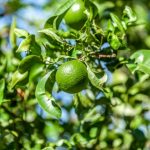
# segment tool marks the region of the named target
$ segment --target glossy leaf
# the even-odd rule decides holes
[[[81,105],[85,108],[93,107],[93,103],[92,102],[87,96],[80,93],[76,94],[78,95],[78,101],[80,101],[80,105]]]
[[[117,27],[123,34],[125,32],[120,19],[118,18],[119,17],[112,13],[110,14],[111,16],[112,21],[113,19],[113,23],[114,27]]]
[[[57,10],[54,14],[54,16],[52,16],[47,20],[45,24],[45,28],[48,28],[53,27],[54,29],[58,29],[59,26],[67,10],[72,6],[75,1],[76,0],[70,0],[72,1],[68,0],[65,0],[61,6],[61,7],[57,9]]]
[[[12,88],[16,85],[22,83],[20,82],[25,83],[23,82],[27,79],[28,75],[28,72],[26,72],[22,74],[17,70],[18,71],[14,72],[13,76],[12,74],[12,79],[10,84],[10,88]]]
[[[14,28],[16,28],[16,19],[14,17],[10,28],[10,36],[9,34],[10,38],[9,36],[11,45],[13,48],[16,47],[16,35],[14,33]]]
[[[30,34],[26,31],[22,29],[15,28],[14,31],[17,37],[22,38],[27,38],[29,35]]]
[[[88,65],[86,63],[88,73],[88,77],[92,85],[99,89],[100,90],[102,90],[102,86],[107,80],[107,74],[105,73],[100,79],[98,78],[97,77],[94,73],[93,71],[92,73],[92,71]]]
[[[86,12],[88,17],[91,22],[92,20],[93,19],[94,19],[98,12],[98,8],[97,8],[96,4],[93,3],[95,2],[88,0],[85,1],[85,7],[88,9],[84,12]]]
[[[74,4],[76,0],[70,0],[72,1],[68,0],[65,0],[61,5],[61,7],[60,7],[56,10],[55,15],[61,15],[63,13],[73,5],[73,2]]]
[[[70,142],[68,140],[64,139],[60,139],[57,143],[56,145],[59,146],[64,146],[62,145],[68,146],[66,147],[70,149],[72,147]]]
[[[130,60],[134,60],[134,64],[130,63],[132,64],[127,64],[127,66],[131,71],[133,74],[135,71],[139,71],[138,70],[148,74],[150,75],[150,50],[140,50],[132,54],[130,58],[132,59]]]
[[[35,81],[38,79],[36,78],[42,77],[39,75],[45,72],[44,65],[45,64],[33,64],[30,70],[29,77],[29,81]]]
[[[0,62],[0,74],[2,74],[6,66],[7,61],[5,56],[5,58],[3,57],[1,57]]]
[[[41,150],[56,150],[54,148],[50,147],[45,147],[45,148]]]
[[[35,36],[33,35],[29,35],[28,37],[21,42],[16,52],[20,52],[29,51],[31,47],[31,44],[32,46],[34,39],[35,41]]]
[[[115,4],[113,2],[109,1],[105,1],[102,3],[97,2],[99,1],[91,1],[94,3],[98,10],[99,15],[102,16],[103,15],[103,11],[107,9],[115,7]]]
[[[46,28],[48,29],[44,29],[39,31],[40,33],[44,33],[45,34],[53,40],[59,42],[59,43],[63,43],[63,41],[54,31],[54,29],[50,28]]]
[[[87,144],[88,142],[86,138],[82,135],[80,133],[76,133],[70,138],[72,139],[70,139],[72,144],[75,145],[78,143],[82,144],[83,145]]]
[[[45,28],[51,28],[49,27],[56,29],[58,29],[61,22],[64,16],[64,14],[57,16],[53,16],[48,19],[44,27]]]
[[[29,55],[25,57],[20,63],[18,69],[20,73],[23,73],[30,70],[32,66],[38,63],[42,63],[42,61],[40,57],[36,55]]]
[[[5,80],[3,79],[1,79],[0,82],[0,106],[2,104],[4,95],[5,84]]]
[[[90,109],[88,113],[87,113],[82,121],[82,124],[88,122],[90,124],[92,124],[98,122],[101,118],[100,109],[97,108],[99,107],[95,107],[91,109]]]
[[[123,20],[127,23],[125,24],[130,24],[135,22],[137,19],[135,12],[128,6],[125,6],[125,8],[123,12]]]
[[[28,35],[20,44],[16,52],[21,52],[30,51],[30,53],[37,55],[41,54],[41,48],[38,43],[37,43],[35,39],[35,35],[30,34],[32,35]]]
[[[107,29],[108,33],[109,31],[114,32],[115,31],[115,27],[113,25],[111,20],[108,20]]]
[[[107,38],[108,41],[110,45],[114,50],[118,50],[121,45],[121,43],[117,35],[113,34],[114,33],[109,33],[108,37]]]
[[[52,71],[48,73],[38,82],[35,93],[37,100],[40,106],[49,114],[53,117],[56,117],[57,119],[61,117],[61,110],[59,106],[57,105],[59,104],[56,104],[55,100],[50,93],[53,91],[48,91],[48,92],[47,94],[46,88],[46,84],[48,84],[47,81],[50,80],[54,83],[55,80],[53,80],[55,79],[50,77],[56,72]],[[53,86],[52,83],[51,86]]]
[[[35,37],[34,40],[31,46],[30,51],[31,54],[38,55],[38,57],[41,53],[41,48],[38,42],[35,41]]]

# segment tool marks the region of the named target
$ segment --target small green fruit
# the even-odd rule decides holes
[[[80,91],[84,89],[85,89],[88,82],[88,76],[86,67],[81,61],[77,60],[72,60],[74,61],[69,61],[65,63],[59,67],[56,73],[56,81],[60,89],[66,92],[74,94],[73,93],[81,92]]]

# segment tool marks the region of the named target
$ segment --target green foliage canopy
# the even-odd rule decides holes
[[[85,9],[83,13],[87,18],[84,24],[79,30],[75,30],[65,22],[64,17],[67,12],[75,2],[75,0],[62,0],[58,5],[53,1],[44,4],[42,9],[54,10],[57,6],[57,11],[48,18],[42,29],[38,26],[38,34],[31,33],[23,29],[18,28],[16,19],[13,19],[10,28],[4,28],[0,34],[0,115],[0,145],[1,149],[42,149],[46,150],[61,149],[133,149],[149,149],[150,137],[150,119],[149,115],[150,111],[150,50],[150,39],[148,33],[150,32],[148,16],[148,12],[149,0],[145,6],[145,1],[112,1],[84,0]],[[89,82],[86,90],[80,92],[73,95],[61,92],[55,81],[55,75],[58,67],[65,62],[71,60],[79,60],[85,63],[88,75]],[[14,0],[6,4],[6,9],[3,15],[7,14],[10,15],[23,8],[27,8],[27,4]],[[11,50],[9,51],[4,50],[5,44],[9,35]],[[66,103],[68,96],[71,102]],[[143,12],[139,15],[139,9]],[[7,30],[11,30],[8,35]],[[22,39],[18,45],[18,40]],[[2,37],[6,34],[6,38]]]

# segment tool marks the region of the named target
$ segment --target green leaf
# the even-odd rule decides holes
[[[2,104],[4,95],[5,84],[5,80],[3,79],[1,79],[0,82],[0,106]]]
[[[141,71],[150,75],[150,50],[140,50],[136,52],[131,55],[130,59],[133,60],[134,60],[134,65],[133,63],[129,64],[127,64],[127,66],[132,73],[134,73],[136,71]]]
[[[113,25],[111,20],[108,20],[107,27],[107,31],[110,32],[108,31],[114,32],[115,30],[114,26]]]
[[[33,35],[29,35],[28,37],[21,42],[16,52],[20,52],[29,51],[31,47],[31,46],[35,40],[35,36]]]
[[[56,10],[55,15],[57,15],[57,16],[62,14],[67,10],[74,4],[76,0],[70,0],[72,1],[68,0],[64,0],[60,7]]]
[[[1,57],[0,60],[0,75],[3,74],[4,71],[6,67],[7,61],[6,57]]]
[[[32,44],[30,50],[32,51],[29,51],[33,54],[37,55],[41,55],[41,46],[38,44],[39,43],[35,41],[35,37],[34,40]]]
[[[122,17],[123,19],[126,23],[128,25],[135,22],[137,19],[137,17],[135,13],[129,6],[125,6],[125,8],[123,12],[123,16]]]
[[[55,144],[58,146],[67,146],[67,148],[71,149],[72,147],[70,141],[69,141],[65,139],[61,139]]]
[[[97,122],[99,122],[99,120],[101,120],[103,118],[101,114],[100,115],[100,111],[97,107],[93,107],[95,108],[90,109],[88,113],[87,112],[84,118],[81,123],[83,124],[87,122],[89,123],[87,124],[93,124]]]
[[[30,34],[26,31],[22,29],[15,28],[14,31],[17,37],[22,38],[27,38],[29,35]]]
[[[55,80],[54,78],[51,78],[55,72],[54,71],[50,71],[52,72],[47,73],[38,83],[36,88],[35,95],[40,106],[48,113],[52,116],[57,118],[57,119],[61,117],[61,110],[59,106],[55,103],[55,99],[51,96],[53,95],[47,93],[46,90],[46,85],[48,80],[51,80],[54,84]],[[53,91],[49,91],[50,93]],[[53,86],[52,84],[51,86]]]
[[[73,134],[73,135],[70,140],[72,144],[73,145],[77,145],[75,144],[79,143],[83,145],[86,145],[88,142],[86,138],[82,135],[80,133],[77,133]]]
[[[113,34],[114,33],[109,33],[107,39],[110,45],[114,50],[118,50],[121,45],[121,43],[117,35]]]
[[[29,55],[25,57],[20,63],[18,69],[20,73],[23,73],[30,70],[32,66],[38,63],[38,64],[41,63],[42,63],[42,61],[40,57],[36,55]]]
[[[76,111],[78,108],[81,114],[81,108],[84,112],[84,108],[88,108],[93,107],[93,103],[91,99],[89,99],[86,95],[81,93],[77,93],[74,98],[74,104],[76,108]]]
[[[98,12],[98,8],[97,7],[95,3],[94,5],[94,2],[90,0],[87,0],[83,3],[85,3],[85,7],[88,8],[86,10],[87,16],[88,16],[90,21],[92,21],[93,17],[94,19],[95,17],[96,16]]]
[[[124,29],[120,20],[115,14],[111,13],[110,15],[112,20],[113,20],[113,24],[115,28],[116,27],[123,33],[125,33]]]
[[[16,47],[16,35],[14,33],[14,28],[16,28],[16,19],[14,17],[10,28],[10,36],[9,34],[10,41],[12,48]]]
[[[17,70],[18,71],[14,72],[13,76],[12,74],[12,79],[10,84],[10,88],[13,88],[15,85],[23,83],[21,84],[25,84],[26,80],[28,76],[28,72],[26,72],[22,74]]]
[[[37,42],[35,40],[35,35],[31,35],[33,34],[29,35],[20,43],[20,44],[16,52],[20,52],[29,51],[33,54],[39,55],[41,52],[41,48]]]
[[[54,14],[56,15],[50,17],[46,22],[44,28],[51,28],[51,27],[55,29],[59,29],[58,28],[67,10],[72,6],[75,1],[76,0],[66,0],[62,3],[64,4],[61,4],[61,8],[60,6]]]
[[[50,147],[45,147],[45,148],[41,150],[56,150],[54,148]]]
[[[64,43],[62,39],[56,34],[54,29],[50,28],[46,28],[48,29],[44,29],[39,31],[40,33],[44,33],[45,34],[53,40],[59,42],[60,43]]]
[[[32,81],[36,81],[39,77],[40,79],[40,75],[45,72],[44,65],[45,64],[33,64],[33,65],[30,70],[29,77],[29,82]]]
[[[64,14],[57,16],[53,16],[49,18],[45,24],[44,28],[51,28],[49,27],[56,29],[58,29],[61,22],[64,16]]]
[[[100,15],[101,17],[103,13],[104,15],[103,11],[107,9],[115,7],[115,4],[113,2],[109,1],[103,1],[102,3],[98,1],[92,1],[92,3],[94,3],[98,10],[99,17]]]
[[[88,73],[88,77],[92,85],[99,89],[100,90],[102,90],[102,86],[107,80],[107,75],[105,72],[104,74],[100,79],[98,78],[97,77],[92,71],[88,65],[86,63]]]

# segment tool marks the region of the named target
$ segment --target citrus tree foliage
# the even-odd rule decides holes
[[[142,1],[132,2],[121,1],[75,0],[62,0],[53,14],[46,20],[43,28],[38,30],[38,34],[31,33],[27,30],[18,27],[15,17],[11,23],[9,35],[11,47],[12,51],[4,51],[3,46],[9,41],[1,35],[0,44],[1,44],[0,57],[0,136],[0,149],[41,149],[45,150],[62,149],[93,149],[97,150],[104,149],[150,149],[150,81],[150,38],[148,34],[150,32],[146,7]],[[63,93],[56,82],[56,72],[61,65],[72,60],[79,60],[86,66],[88,77],[88,84],[85,90],[72,94]],[[72,11],[72,18],[81,17],[80,23],[75,22],[67,24],[66,15],[68,12],[76,3],[82,4],[83,12],[75,16]],[[13,1],[6,4],[12,8],[12,13],[25,6],[21,2]],[[139,10],[141,10],[143,16],[140,18]],[[46,4],[43,8],[48,8]],[[67,102],[68,98],[71,101]],[[54,7],[55,3],[51,5]]]

